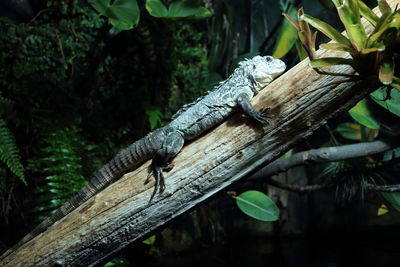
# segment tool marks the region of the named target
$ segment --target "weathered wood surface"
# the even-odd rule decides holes
[[[280,77],[261,92],[253,101],[257,108],[270,107],[273,117],[272,124],[263,128],[237,113],[227,121],[207,134],[187,145],[174,160],[175,168],[166,175],[166,191],[161,195],[157,194],[152,203],[148,204],[153,188],[153,183],[143,184],[148,174],[149,162],[125,176],[92,198],[52,227],[23,246],[0,262],[0,266],[89,266],[98,264],[130,243],[141,239],[172,219],[236,181],[257,170],[261,163],[273,161],[297,142],[310,135],[330,118],[348,109],[369,93],[367,85],[359,83],[348,83],[331,86],[317,90],[313,89],[343,79],[339,77],[322,76],[312,71],[306,59]],[[333,68],[337,72],[353,73],[349,67],[342,66]],[[321,51],[322,56],[343,56],[343,54]],[[399,0],[390,0],[393,7]]]

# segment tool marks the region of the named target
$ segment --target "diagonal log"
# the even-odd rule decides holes
[[[166,190],[162,195],[158,195],[149,203],[154,183],[143,184],[148,174],[149,162],[129,173],[86,202],[46,231],[21,247],[0,262],[0,266],[89,266],[99,264],[111,255],[131,243],[142,239],[150,234],[169,221],[237,181],[246,176],[257,171],[262,163],[271,162],[297,143],[311,134],[330,118],[350,108],[358,101],[367,95],[374,88],[362,82],[350,82],[343,84],[336,84],[316,90],[314,89],[344,79],[340,77],[322,76],[313,71],[308,65],[308,60],[304,60],[273,82],[256,97],[253,102],[257,108],[271,107],[272,124],[263,128],[253,123],[247,118],[237,114],[205,135],[185,146],[173,161],[175,168],[166,175]],[[352,74],[353,70],[346,65],[332,68],[332,71]],[[319,51],[320,56],[345,56],[341,52]],[[393,8],[400,0],[388,0]]]

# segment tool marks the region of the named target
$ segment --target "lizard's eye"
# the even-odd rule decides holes
[[[265,58],[267,62],[273,61],[272,60],[272,58],[271,57],[267,57]]]
[[[257,69],[256,68],[256,65],[253,65],[253,70]]]

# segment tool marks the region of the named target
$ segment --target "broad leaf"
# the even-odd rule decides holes
[[[146,8],[149,13],[154,17],[162,18],[167,17],[168,17],[168,10],[166,6],[160,1],[156,0],[147,0],[146,3]]]
[[[159,0],[146,0],[146,4],[145,6],[150,15],[154,17],[168,19],[181,19],[185,18],[190,19],[203,19],[211,16],[212,14],[208,9],[200,6],[195,6],[191,1],[185,0],[177,0],[173,2],[167,7]]]
[[[381,87],[380,89],[376,90],[370,94],[371,98],[377,103],[384,108],[396,115],[400,117],[400,91],[392,89],[390,90],[390,94],[389,98],[387,95],[388,89],[387,91],[386,87]]]
[[[359,123],[363,125],[368,128],[375,129],[379,129],[380,126],[378,122],[373,118],[371,113],[367,105],[367,101],[364,99],[360,101],[351,109],[349,111],[350,116]]]
[[[389,210],[385,204],[380,204],[382,205],[378,208],[377,215],[379,216],[383,215],[389,212]]]
[[[140,15],[138,6],[136,0],[116,0],[111,4],[110,0],[89,0],[89,2],[100,14],[105,16],[109,18],[109,23],[120,30],[126,30],[134,28],[138,24]]]
[[[340,123],[336,129],[337,132],[345,138],[352,140],[361,140],[362,136],[361,135],[361,127],[359,124],[353,123]]]
[[[275,203],[271,200],[268,196],[261,192],[251,190],[253,191],[247,191],[243,193],[236,197],[236,201],[238,206],[243,212],[249,216],[262,221],[274,221],[278,220],[279,216],[279,210]]]
[[[280,30],[275,46],[272,56],[276,58],[281,58],[287,54],[291,49],[295,43],[298,38],[298,36],[296,28],[292,26],[290,21],[288,20],[284,20],[280,29]],[[292,5],[288,8],[287,17],[291,17],[292,19],[297,16],[297,12],[296,8]]]
[[[161,125],[161,121],[163,114],[160,110],[161,109],[155,108],[151,108],[146,110],[146,115],[148,116],[148,120],[150,125],[150,129],[152,130],[160,126]]]
[[[400,211],[400,192],[396,192],[392,193],[381,193],[382,195],[393,207],[394,208],[398,211]]]

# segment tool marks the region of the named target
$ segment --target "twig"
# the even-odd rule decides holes
[[[301,193],[309,193],[315,191],[316,191],[327,188],[333,186],[333,184],[324,184],[304,185],[288,184],[282,183],[272,179],[268,179],[267,183],[270,185],[283,189],[294,192]]]
[[[279,159],[269,164],[253,175],[252,175],[250,179],[263,179],[270,176],[275,175],[281,172],[284,172],[294,167],[311,163],[321,163],[337,161],[363,157],[384,152],[400,145],[400,139],[395,137],[389,140],[379,140],[371,142],[366,142],[341,146],[327,147],[300,152],[296,153],[289,157],[284,159]]]
[[[44,13],[58,10],[55,8],[46,8],[41,10],[28,22],[28,26],[29,25],[41,15]]]
[[[369,191],[384,192],[400,192],[400,184],[392,185],[383,185],[367,184],[365,188],[365,189]]]

